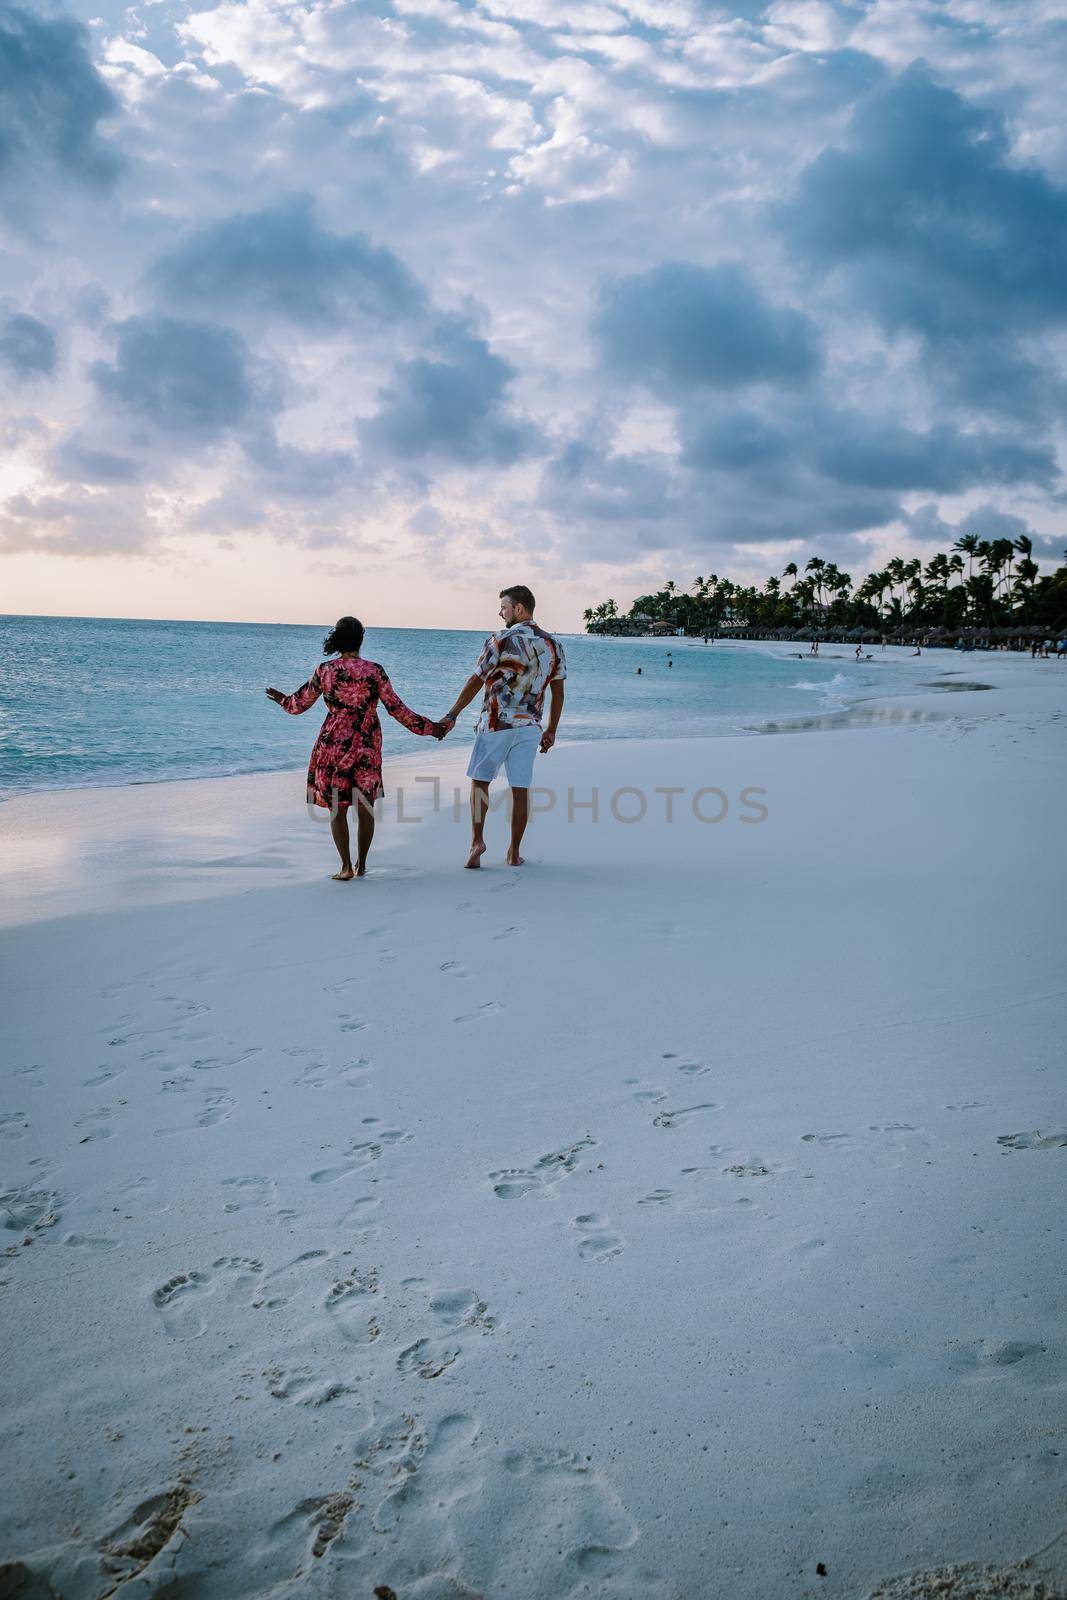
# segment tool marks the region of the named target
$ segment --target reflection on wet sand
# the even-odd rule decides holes
[[[868,726],[884,726],[892,724],[918,723],[952,719],[953,713],[905,706],[894,707],[886,706],[863,710],[859,708],[812,717],[764,723],[752,731],[766,734],[826,730]]]
[[[993,686],[985,683],[962,681],[941,681],[929,683],[922,683],[917,685],[918,688],[943,691],[980,691],[991,690]]]

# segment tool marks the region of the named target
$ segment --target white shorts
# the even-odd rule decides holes
[[[508,783],[512,788],[530,788],[532,781],[534,761],[543,731],[538,725],[527,724],[518,727],[484,731],[477,733],[467,771],[468,777],[483,782],[491,782],[504,766]]]

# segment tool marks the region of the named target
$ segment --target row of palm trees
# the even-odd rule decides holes
[[[587,629],[594,632],[665,622],[693,631],[712,630],[726,622],[771,629],[797,627],[892,630],[941,627],[950,632],[966,628],[1057,626],[1067,618],[1067,566],[1042,577],[1033,558],[1030,538],[982,540],[975,535],[963,534],[948,552],[939,552],[925,563],[896,557],[853,588],[852,577],[833,562],[813,555],[801,570],[797,562],[788,562],[780,576],[769,576],[763,587],[741,586],[715,574],[697,577],[688,594],[670,580],[657,593],[639,596],[625,618],[613,599],[583,613]]]

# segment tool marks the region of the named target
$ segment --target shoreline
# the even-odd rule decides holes
[[[90,781],[74,784],[44,784],[32,787],[0,788],[0,813],[13,802],[33,796],[63,796],[95,791],[131,790],[199,782],[270,778],[300,770],[300,766],[285,765],[256,768],[248,771],[204,772],[141,777],[114,781]],[[839,709],[822,713],[796,712],[778,719],[771,718],[716,733],[703,729],[694,738],[720,739],[749,734],[813,731],[840,726],[862,726],[866,718],[847,720],[860,706],[874,707],[884,700],[906,695],[916,698],[919,688],[936,693],[937,685],[912,686],[877,694],[856,692],[848,704]],[[715,640],[714,647],[720,650],[756,651],[785,660],[793,660],[797,653],[785,647],[768,649],[776,640]],[[950,677],[962,671],[956,651],[929,649],[923,659],[931,659],[931,669]],[[654,647],[677,646],[705,649],[698,639],[632,638],[624,642]],[[816,658],[803,654],[796,658],[802,663],[831,661],[853,662],[851,651],[837,656],[832,646],[830,654]],[[399,766],[420,760],[418,752],[409,752],[387,759],[387,765]],[[890,647],[906,653],[886,659],[886,665],[899,665],[912,658],[909,646]],[[625,734],[594,741],[574,741],[612,744],[632,736]],[[995,665],[1010,670],[1005,655],[991,652]],[[470,740],[458,748],[469,750]],[[247,624],[247,626],[275,626],[271,624]]]

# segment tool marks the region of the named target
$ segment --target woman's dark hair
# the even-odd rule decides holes
[[[365,632],[363,624],[354,616],[345,616],[340,618],[323,642],[323,654],[328,655],[347,651],[358,652],[361,648]]]

